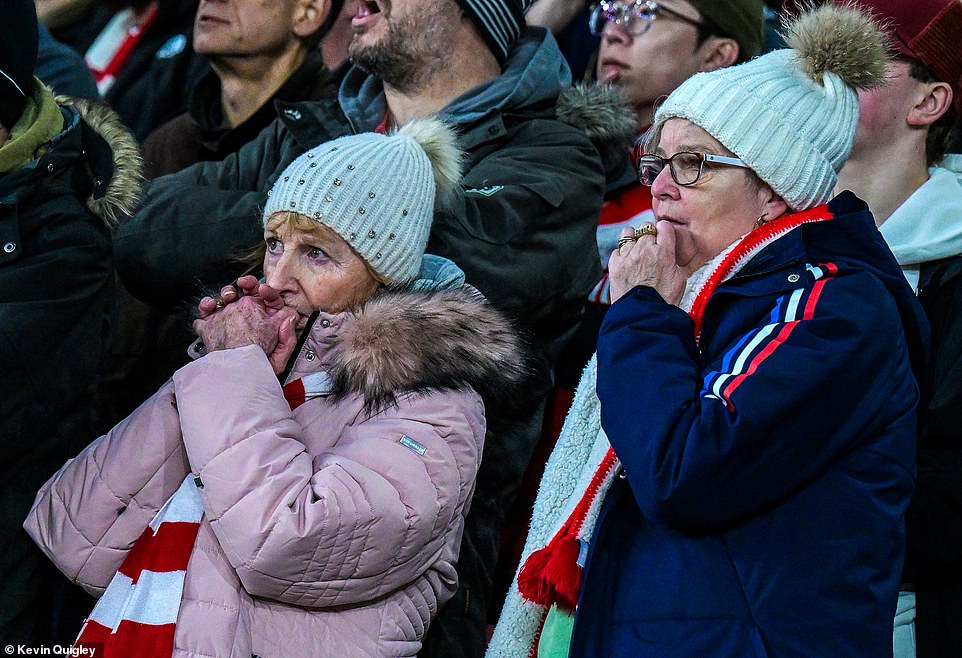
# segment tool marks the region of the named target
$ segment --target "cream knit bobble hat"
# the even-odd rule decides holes
[[[890,59],[886,37],[870,16],[851,5],[825,5],[805,13],[786,25],[786,41],[791,49],[778,50],[733,67],[696,74],[673,91],[656,112],[653,138],[657,141],[664,122],[673,117],[685,118],[702,127],[749,166],[795,210],[804,210],[827,202],[832,196],[839,172],[850,152],[859,118],[857,89],[869,89],[884,83],[886,65]]]
[[[365,133],[343,137],[320,145],[301,155],[285,169],[269,193],[263,216],[264,225],[277,212],[291,212],[304,215],[333,229],[390,285],[404,285],[417,276],[428,239],[436,203],[441,204],[459,186],[461,175],[461,154],[456,145],[456,134],[440,120],[413,120],[391,135]]]

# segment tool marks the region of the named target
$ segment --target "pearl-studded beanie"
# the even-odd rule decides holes
[[[410,122],[391,135],[365,133],[343,137],[320,145],[301,155],[285,169],[269,193],[263,216],[264,225],[275,213],[290,212],[304,215],[335,230],[388,285],[403,285],[414,279],[419,271],[432,223],[436,201],[443,203],[461,181],[461,153],[456,146],[456,136],[450,128],[438,120],[426,119]]]
[[[839,172],[850,152],[859,118],[857,90],[875,87],[885,82],[885,68],[891,57],[884,34],[870,16],[853,6],[824,5],[799,16],[786,25],[786,41],[791,48],[774,51],[740,65],[692,76],[669,95],[656,112],[653,139],[657,143],[663,123],[674,116],[687,119],[705,130],[741,159],[795,210],[804,210],[827,202],[832,196]]]

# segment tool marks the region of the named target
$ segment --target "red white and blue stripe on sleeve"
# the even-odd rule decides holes
[[[820,298],[827,282],[837,274],[837,267],[831,263],[824,263],[816,266],[806,265],[807,270],[814,283],[794,290],[790,293],[779,297],[771,313],[769,323],[745,334],[723,357],[720,370],[711,370],[706,374],[701,394],[704,398],[722,400],[730,411],[735,411],[732,395],[744,381],[755,373],[762,364],[786,342],[799,323],[813,318]]]

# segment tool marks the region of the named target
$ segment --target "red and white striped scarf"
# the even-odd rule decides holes
[[[174,629],[181,603],[187,566],[203,513],[201,500],[192,475],[188,475],[173,496],[163,505],[149,525],[135,543],[82,627],[75,646],[91,648],[96,658],[126,658],[132,656],[143,658],[170,658],[173,650]]]
[[[133,546],[83,626],[74,645],[92,650],[93,658],[168,658],[172,656],[175,627],[181,604],[188,563],[204,513],[194,474],[189,474],[179,488],[161,508]],[[290,382],[282,388],[292,411],[310,398],[326,395],[329,390],[329,379],[326,373],[318,372]]]

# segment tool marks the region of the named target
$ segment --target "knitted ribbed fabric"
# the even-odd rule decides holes
[[[737,66],[694,75],[672,92],[656,112],[655,123],[657,127],[672,117],[685,118],[702,128],[745,162],[794,209],[806,209],[827,202],[832,196],[839,170],[849,155],[859,117],[857,93],[832,72],[825,73],[821,84],[810,78],[801,68],[795,51],[783,48]]]
[[[500,63],[504,62],[511,47],[520,35],[525,25],[524,12],[534,0],[457,0]]]
[[[269,194],[264,213],[264,222],[276,212],[289,211],[305,215],[332,228],[389,284],[405,284],[417,276],[432,222],[435,197],[435,180],[431,162],[425,152],[414,139],[403,134],[385,135],[373,133],[362,133],[333,140],[304,153],[287,167]]]

